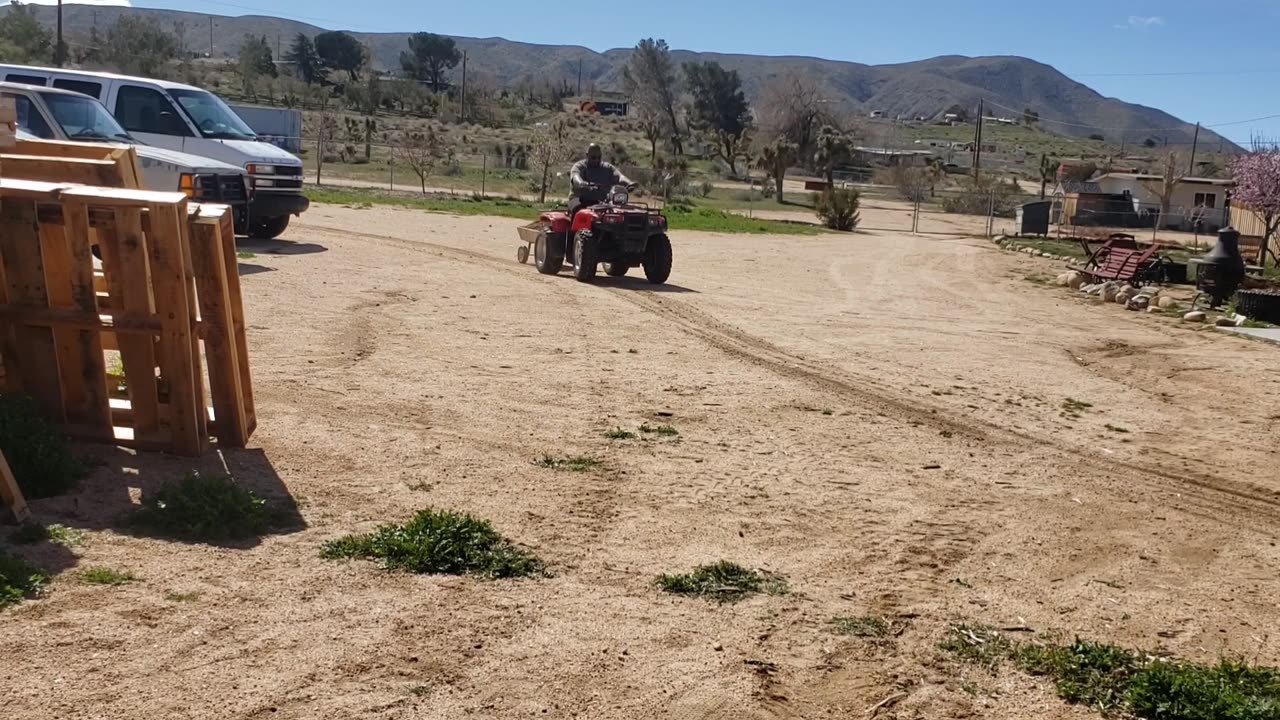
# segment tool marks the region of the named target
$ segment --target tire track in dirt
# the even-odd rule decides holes
[[[1258,531],[1275,536],[1280,519],[1280,492],[1263,490],[1247,484],[1208,474],[1169,469],[1122,460],[1096,459],[1091,450],[972,418],[953,418],[946,407],[934,407],[912,398],[905,398],[867,378],[854,378],[844,371],[804,359],[680,301],[643,289],[606,288],[610,293],[668,321],[680,329],[719,350],[781,376],[786,377],[871,408],[889,416],[949,431],[975,440],[1002,444],[1023,450],[1041,446],[1069,456],[1071,463],[1083,470],[1089,470],[1121,478],[1139,480],[1154,490],[1169,491],[1169,483],[1181,487],[1183,499],[1199,506],[1182,510],[1215,522],[1242,522],[1241,515]],[[320,225],[299,224],[305,228],[347,237],[356,237],[402,249],[425,252],[477,264],[527,278],[530,270],[488,254],[424,240],[411,240]],[[554,293],[573,297],[572,291],[548,283]]]
[[[731,355],[833,394],[934,427],[964,435],[977,440],[1016,446],[1041,445],[1071,456],[1074,463],[1082,468],[1123,477],[1146,478],[1146,484],[1166,491],[1168,487],[1157,479],[1197,489],[1184,495],[1200,503],[1203,517],[1223,522],[1223,511],[1248,514],[1255,523],[1263,516],[1280,519],[1280,493],[1260,489],[1207,474],[1172,470],[1120,460],[1099,460],[1083,448],[971,418],[956,419],[946,416],[947,410],[898,396],[868,380],[853,378],[838,369],[812,362],[786,352],[766,340],[748,334],[682,302],[643,291],[628,291],[620,297],[664,318],[686,332]],[[1275,526],[1261,522],[1257,527],[1274,535]]]

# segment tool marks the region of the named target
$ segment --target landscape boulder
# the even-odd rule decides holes
[[[1157,301],[1157,304],[1160,309],[1170,310],[1178,308],[1179,303],[1174,298],[1166,296],[1160,296]]]
[[[1207,316],[1205,312],[1201,311],[1192,311],[1183,315],[1183,321],[1190,322],[1205,322]]]
[[[1104,302],[1114,302],[1120,289],[1118,284],[1111,282],[1107,282],[1103,284],[1101,291],[1101,296]]]
[[[1067,273],[1067,286],[1073,290],[1077,290],[1082,287],[1084,281],[1084,277],[1081,273],[1074,271]]]
[[[1147,309],[1150,305],[1150,298],[1144,295],[1137,295],[1129,300],[1125,305],[1126,309],[1134,311],[1139,311]]]

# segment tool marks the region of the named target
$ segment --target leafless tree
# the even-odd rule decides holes
[[[432,172],[437,162],[447,154],[444,144],[433,128],[429,127],[425,130],[408,130],[400,134],[393,151],[395,159],[409,167],[420,180],[421,193],[426,194],[426,179]]]
[[[790,71],[770,80],[763,88],[759,105],[760,125],[765,137],[784,137],[797,146],[800,157],[813,157],[817,135],[821,127],[833,120],[829,101],[825,96],[818,81],[810,75]]]
[[[1169,212],[1173,196],[1177,188],[1187,178],[1188,172],[1177,151],[1169,151],[1164,157],[1158,170],[1159,174],[1158,180],[1143,180],[1142,184],[1155,195],[1159,198],[1160,206],[1153,231],[1153,240]]]
[[[545,203],[548,185],[553,167],[565,162],[570,156],[567,128],[563,122],[559,121],[549,125],[543,124],[535,128],[530,138],[528,157],[535,172],[540,179],[540,203]]]
[[[315,113],[311,113],[306,116],[308,127],[304,133],[314,138],[316,142],[316,169],[317,173],[316,184],[320,185],[324,159],[329,148],[337,142],[339,133],[339,125],[336,112],[329,110],[324,110]]]

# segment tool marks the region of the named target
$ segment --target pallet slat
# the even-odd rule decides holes
[[[234,223],[230,209],[223,207],[219,212],[219,217],[223,239],[222,248],[228,295],[228,304],[231,314],[232,326],[236,341],[236,351],[238,358],[238,374],[241,386],[242,402],[246,419],[246,430],[251,436],[257,425],[256,411],[251,379],[247,340],[247,334],[237,254],[235,243]],[[201,208],[201,214],[208,214],[211,210],[208,205]]]
[[[145,236],[142,231],[141,210],[124,208],[116,211],[114,227],[98,229],[103,268],[111,295],[123,313],[151,316],[154,312]],[[116,340],[128,382],[128,392],[135,418],[134,435],[139,440],[160,440],[158,385],[155,379],[157,362],[152,338],[117,334]]]
[[[187,236],[185,201],[181,206],[153,204],[148,207],[151,230],[146,240],[152,272],[151,278],[162,327],[160,349],[161,376],[168,382],[172,440],[175,450],[184,454],[199,455],[207,438],[201,434],[203,412],[203,394],[199,374],[195,370],[198,356],[193,324],[194,310],[191,306],[188,286],[189,278],[183,242]]]
[[[240,377],[239,357],[232,313],[228,301],[227,275],[223,251],[222,227],[218,219],[197,218],[193,221],[190,247],[199,300],[200,317],[203,329],[206,363],[208,368],[214,413],[219,425],[218,443],[234,447],[244,447],[249,437],[248,420],[243,402],[244,390]]]
[[[8,304],[15,307],[47,310],[48,302],[36,209],[34,202],[6,199],[0,207],[0,223],[5,229],[0,235],[0,261],[4,265]],[[46,414],[57,422],[65,422],[58,368],[58,354],[52,331],[47,328],[14,325],[11,330],[16,348],[15,366],[21,377],[20,388],[32,397]]]

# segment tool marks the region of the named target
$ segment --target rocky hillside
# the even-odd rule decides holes
[[[1105,97],[1044,64],[1022,57],[975,57],[947,56],[900,64],[875,66],[814,58],[711,54],[679,50],[674,53],[678,61],[713,59],[741,74],[749,96],[754,96],[771,77],[793,71],[820,78],[834,101],[851,110],[880,111],[887,115],[932,116],[953,104],[974,108],[983,97],[996,115],[1015,116],[1025,107],[1039,112],[1044,130],[1079,136],[1100,133],[1113,142],[1122,136],[1133,145],[1153,134],[1147,128],[1171,128],[1155,135],[1172,143],[1190,141],[1195,127],[1161,110]],[[564,79],[576,85],[580,63],[584,85],[606,90],[617,89],[629,49],[617,49],[599,53],[583,47],[538,45],[495,38],[455,38],[469,56],[469,70],[486,75],[503,85],[529,78]],[[291,37],[299,32],[314,35],[324,29],[286,19],[261,16],[228,17],[166,10],[66,5],[64,19],[70,38],[85,38],[95,22],[102,31],[121,13],[138,13],[155,17],[165,28],[181,28],[188,47],[218,57],[234,57],[243,35],[264,35],[286,48]],[[372,48],[375,68],[397,69],[399,53],[405,48],[408,33],[352,33]],[[53,24],[53,7],[35,7],[40,19]],[[1202,131],[1202,142],[1219,143],[1216,133]]]

